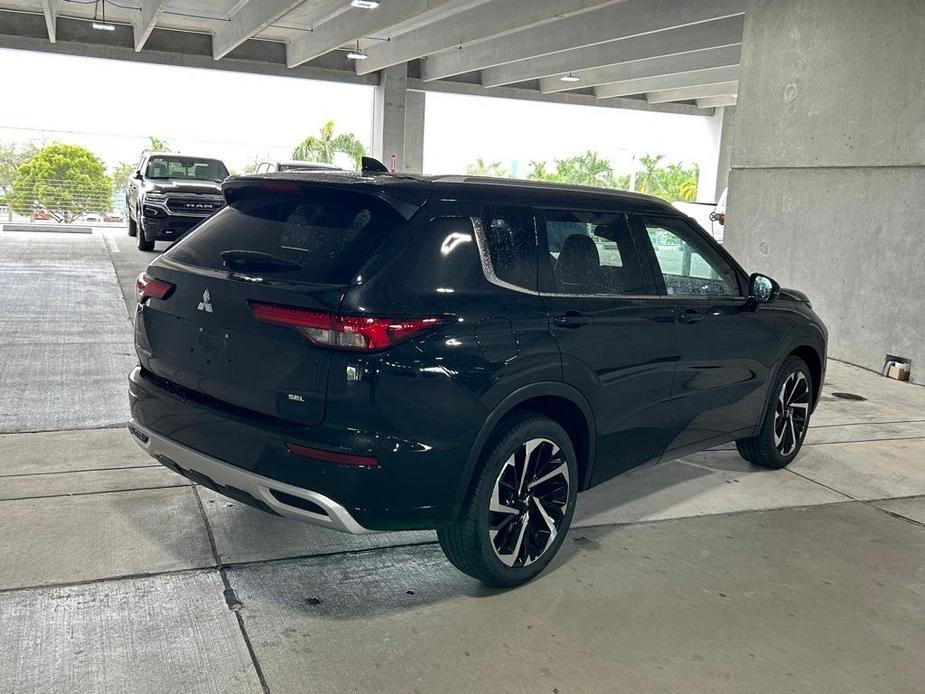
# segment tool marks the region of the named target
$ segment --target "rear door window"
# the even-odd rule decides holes
[[[348,284],[388,237],[404,222],[403,218],[385,202],[370,195],[321,189],[284,193],[255,188],[246,190],[226,208],[203,223],[187,237],[167,251],[166,255],[174,261],[212,269],[228,269],[227,257],[222,257],[223,252],[236,250],[259,253],[281,262],[269,267],[274,276],[290,281],[318,284]]]

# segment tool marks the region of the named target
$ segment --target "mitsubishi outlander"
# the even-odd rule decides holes
[[[750,275],[706,233],[666,202],[645,195],[565,185],[471,177],[390,175],[380,163],[367,159],[363,172],[285,172],[228,179],[222,186],[227,206],[151,263],[138,280],[134,340],[140,364],[130,374],[131,433],[149,454],[176,473],[264,511],[352,533],[382,530],[435,529],[446,556],[457,568],[494,586],[516,586],[539,574],[556,554],[571,523],[578,493],[635,467],[733,441],[744,458],[757,466],[782,469],[799,453],[825,374],[827,332],[805,295],[758,273]]]

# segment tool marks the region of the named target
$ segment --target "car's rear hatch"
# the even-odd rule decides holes
[[[415,211],[419,204],[393,199],[373,185],[345,187],[312,181],[268,177],[233,180],[224,187],[229,206],[161,256],[146,271],[151,278],[173,285],[161,299],[155,295],[144,300],[136,320],[136,351],[146,372],[220,404],[305,425],[319,424],[324,418],[330,351],[311,342],[296,329],[259,319],[259,306],[285,307],[336,314],[345,292],[380,247]]]

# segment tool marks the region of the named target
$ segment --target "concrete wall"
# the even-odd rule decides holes
[[[913,381],[925,383],[925,79],[925,0],[756,0],[746,17],[730,181],[726,244],[748,270],[768,272],[784,285],[806,290],[830,330],[830,356],[879,370],[886,352],[913,359]]]

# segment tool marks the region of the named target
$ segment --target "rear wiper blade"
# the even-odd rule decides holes
[[[220,253],[225,266],[233,270],[241,269],[261,271],[294,271],[303,269],[301,265],[264,252],[248,250],[227,250]]]

